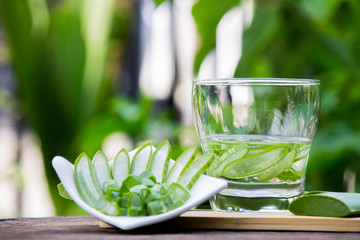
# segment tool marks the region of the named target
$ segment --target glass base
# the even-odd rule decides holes
[[[275,212],[288,211],[289,204],[297,197],[303,194],[304,185],[302,180],[300,182],[293,184],[245,184],[240,188],[239,188],[241,184],[237,183],[237,188],[230,188],[234,184],[229,183],[229,188],[224,190],[217,194],[210,200],[210,204],[213,210],[217,211],[232,212]],[[245,185],[249,188],[244,188]]]
[[[213,210],[217,211],[232,212],[254,212],[252,211],[261,212],[279,212],[281,211],[286,212],[290,203],[296,197],[290,198],[252,198],[236,197],[228,196],[216,195],[210,200],[210,204]]]

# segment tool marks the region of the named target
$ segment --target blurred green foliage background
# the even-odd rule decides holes
[[[120,90],[125,86],[121,74],[131,32],[137,17],[134,11],[137,1],[59,0],[0,0],[0,16],[8,44],[18,92],[16,96],[22,117],[39,137],[50,191],[59,215],[79,214],[72,202],[61,199],[58,195],[56,187],[58,179],[51,166],[51,159],[57,154],[73,160],[81,152],[86,152],[91,156],[99,149],[104,138],[114,132],[126,132],[136,144],[149,139],[156,145],[167,137],[174,148],[173,158],[187,147],[181,140],[183,131],[194,132],[193,127],[182,125],[171,98],[164,104],[147,97],[136,89],[134,94],[126,94]],[[360,173],[360,47],[360,1],[354,0],[254,0],[254,13],[252,23],[243,31],[242,56],[236,68],[235,77],[288,77],[321,79],[322,107],[319,127],[314,141],[308,166],[306,185],[306,190],[360,191],[360,178],[355,178],[355,187],[349,188],[348,172],[358,177]],[[238,0],[197,0],[191,10],[196,24],[199,39],[197,53],[194,63],[194,76],[198,72],[201,64],[208,53],[216,47],[216,27],[223,15],[243,2]],[[166,1],[154,1],[158,6]]]

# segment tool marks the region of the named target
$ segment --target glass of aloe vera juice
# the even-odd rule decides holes
[[[320,108],[320,80],[306,79],[264,79],[212,79],[194,80],[192,96],[195,126],[204,153],[214,153],[216,158],[205,174],[227,180],[228,188],[215,195],[210,201],[213,210],[242,212],[247,211],[271,212],[276,211],[286,211],[290,202],[295,198],[303,194],[306,169],[312,142],[317,128]]]

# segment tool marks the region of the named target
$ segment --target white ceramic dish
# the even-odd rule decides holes
[[[191,190],[191,198],[183,205],[171,211],[162,214],[142,217],[110,216],[106,215],[95,209],[82,200],[77,189],[74,177],[74,165],[64,158],[57,155],[53,160],[52,163],[55,170],[66,190],[76,204],[88,213],[102,221],[124,230],[129,230],[165,221],[176,217],[196,206],[197,206],[210,198],[215,194],[227,187],[227,182],[223,180],[203,175],[199,179]]]

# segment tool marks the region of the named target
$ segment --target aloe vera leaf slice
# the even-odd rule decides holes
[[[190,192],[185,188],[181,185],[177,183],[172,183],[169,188],[169,190],[175,192],[179,199],[180,199],[184,202],[186,202],[191,196]]]
[[[183,169],[177,181],[177,183],[178,183],[189,190],[190,190],[203,173],[205,172],[212,163],[214,159],[214,155],[213,154],[209,154],[202,157],[195,161],[190,165]]]
[[[158,201],[149,202],[147,205],[147,215],[153,215],[160,214],[166,211],[166,210],[164,206],[160,200],[159,201],[157,200]]]
[[[147,206],[147,211],[148,215],[152,215],[159,214],[166,212],[167,212],[180,206],[184,203],[183,202],[177,195],[176,197],[176,193],[170,190],[169,191],[154,201],[148,203]]]
[[[108,160],[104,153],[103,152],[99,150],[94,156],[92,161],[94,165],[98,179],[103,190],[105,193],[105,190],[104,183],[112,179],[112,178],[109,167]]]
[[[245,156],[247,157],[248,156],[259,153],[260,152],[264,151],[272,147],[273,146],[263,146],[259,147],[252,147],[248,149],[248,151]]]
[[[141,212],[140,210],[136,209],[128,208],[127,211],[127,216],[132,217],[140,216]]]
[[[130,161],[128,152],[124,149],[123,149],[119,151],[114,160],[112,168],[112,175],[114,180],[121,186],[124,180],[129,176],[130,168]]]
[[[292,169],[286,170],[279,175],[278,178],[279,179],[283,181],[295,181],[301,178],[302,176],[302,175],[291,168]]]
[[[132,192],[130,195],[130,196],[128,204],[129,204],[128,207],[130,209],[135,209],[142,212],[144,203],[141,195],[135,192]]]
[[[130,168],[130,174],[139,175],[145,171],[150,158],[152,153],[152,147],[150,143],[147,143],[140,147],[135,154],[132,160]]]
[[[142,183],[142,179],[136,175],[129,175],[123,182],[123,183],[120,189],[121,190],[124,192],[126,192],[130,191],[131,188],[137,185],[143,184]]]
[[[158,146],[153,154],[152,154],[147,166],[147,170],[156,178],[156,182],[161,183],[162,183],[164,178],[165,178],[168,171],[168,168],[170,160],[171,151],[171,147],[168,141],[166,140],[165,140]]]
[[[108,215],[116,216],[120,215],[121,212],[119,207],[117,203],[104,195],[97,201],[94,207],[96,209]]]
[[[74,174],[75,176],[75,180],[79,193],[83,200],[92,206],[96,206],[95,205],[97,201],[103,194],[102,188],[98,179],[94,165],[85,153],[81,153],[75,162],[75,170]]]
[[[337,217],[360,216],[360,193],[329,192],[318,192],[310,192],[292,201],[289,207],[289,211],[296,215],[324,216],[329,217]]]
[[[285,170],[290,168],[295,158],[296,154],[296,150],[292,150],[280,161],[274,165],[274,166],[267,169],[257,175],[257,179],[258,178],[260,182],[265,182],[270,180],[276,177],[281,174]]]
[[[288,152],[289,148],[286,146],[276,146],[263,151],[238,160],[233,161],[228,164],[224,167],[222,171],[222,175],[226,177],[237,178],[252,176],[257,174],[272,166],[282,159]]]
[[[226,165],[230,163],[238,160],[244,157],[248,151],[248,149],[247,144],[242,144],[242,145],[234,147],[230,149],[219,158],[218,157],[217,162],[214,161],[212,165],[213,166],[215,166],[211,172],[208,174],[211,176],[219,177],[220,176],[223,169]]]
[[[302,161],[296,161],[296,158],[290,169],[286,170],[279,175],[278,178],[283,181],[295,181],[302,178],[305,174],[306,168],[306,159],[302,159]]]
[[[71,200],[72,200],[72,199],[68,193],[67,192],[65,188],[62,183],[59,183],[57,186],[58,191],[60,196],[66,199]]]
[[[181,154],[177,159],[173,165],[168,173],[166,178],[164,182],[167,182],[165,183],[170,184],[177,181],[179,177],[181,172],[191,164],[195,158],[197,153],[197,148],[195,147],[190,147]]]
[[[303,146],[298,149],[297,148],[297,153],[296,157],[294,161],[295,162],[308,158],[311,146],[310,144],[308,145]]]

